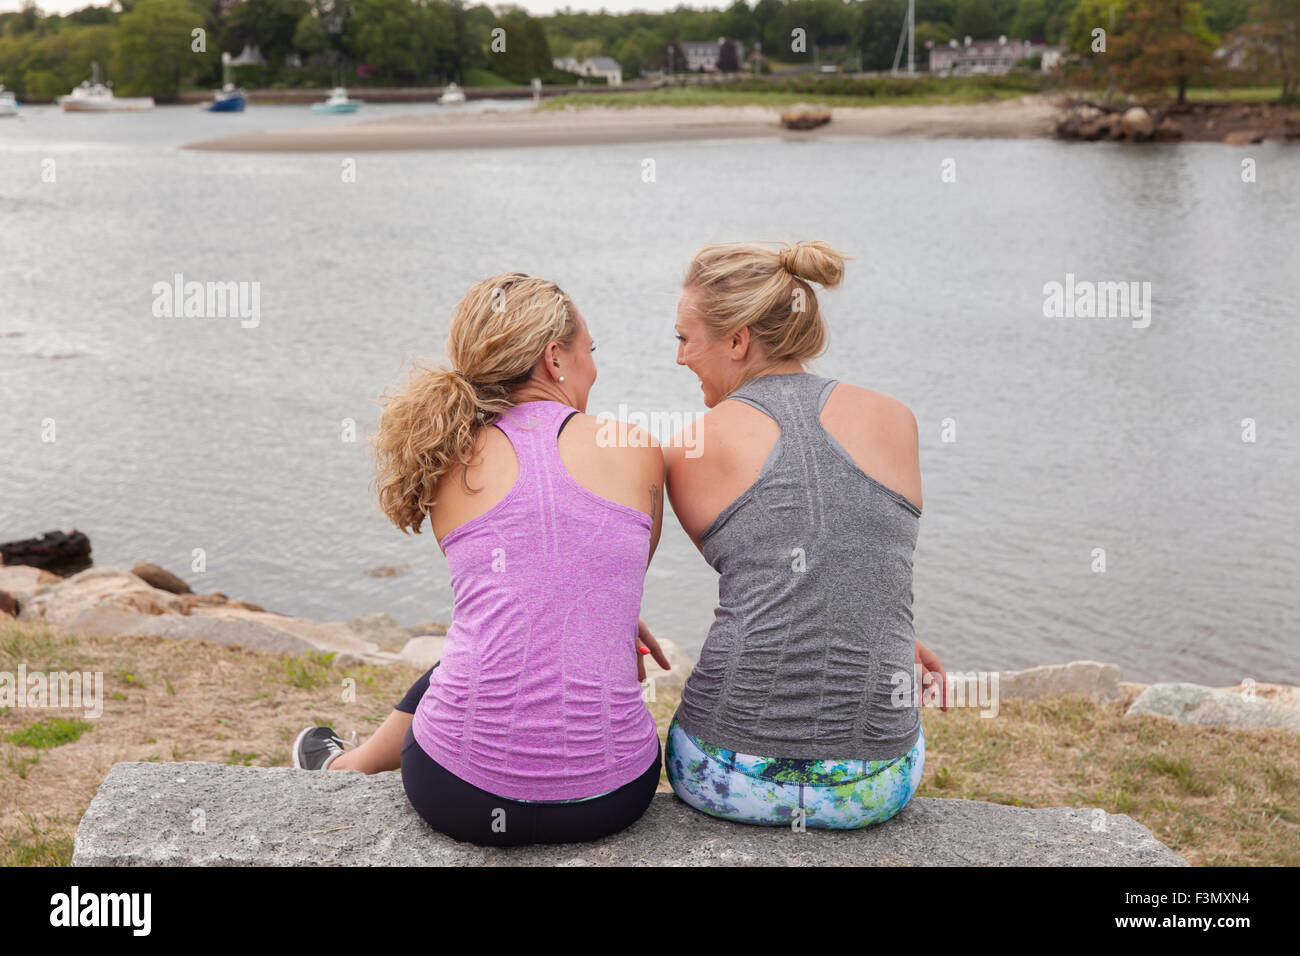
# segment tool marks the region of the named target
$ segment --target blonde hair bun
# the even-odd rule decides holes
[[[817,283],[826,288],[833,288],[842,281],[847,257],[822,240],[805,240],[786,244],[779,253],[782,267],[798,278]]]

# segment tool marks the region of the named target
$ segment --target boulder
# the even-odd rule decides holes
[[[1183,138],[1183,130],[1173,118],[1166,116],[1160,121],[1154,138],[1158,141],[1175,141]]]
[[[153,587],[176,594],[186,594],[191,593],[191,589],[187,583],[177,576],[153,563],[141,561],[136,563],[131,572]]]
[[[1266,138],[1266,133],[1261,131],[1241,130],[1235,130],[1226,134],[1221,143],[1228,145],[1249,145],[1262,142]],[[1207,122],[1207,129],[1213,124]]]
[[[225,619],[204,615],[187,615],[172,613],[155,615],[135,613],[120,608],[105,606],[87,609],[61,626],[67,632],[90,636],[144,635],[179,640],[203,640],[275,653],[299,653],[317,648],[311,642],[281,629],[248,619]]]
[[[135,762],[114,764],[81,820],[74,843],[72,866],[247,865],[407,866],[594,865],[638,866],[763,865],[802,866],[836,865],[1107,866],[1187,866],[1186,861],[1156,839],[1147,828],[1127,816],[1090,808],[1031,809],[960,799],[916,798],[886,823],[854,831],[809,830],[802,832],[726,822],[697,812],[670,793],[658,793],[641,819],[620,833],[589,843],[489,849],[455,841],[429,828],[410,806],[399,773],[322,772],[216,764]]]
[[[1082,123],[1079,128],[1078,136],[1080,140],[1093,141],[1118,137],[1122,129],[1121,122],[1118,116],[1112,113],[1106,113]]]
[[[1149,715],[1169,718],[1184,724],[1207,727],[1225,727],[1255,729],[1278,727],[1300,732],[1300,709],[1292,697],[1290,703],[1261,694],[1217,689],[1190,683],[1158,683],[1148,686],[1127,709],[1125,717]]]
[[[62,626],[89,609],[107,607],[144,614],[181,613],[181,601],[177,595],[155,588],[132,573],[110,568],[91,568],[42,589],[29,600],[23,602],[21,617],[26,620],[43,618],[54,626]]]
[[[410,633],[390,616],[384,613],[376,613],[353,618],[345,622],[331,622],[325,625],[341,635],[373,643],[383,650],[400,654],[410,637]]]
[[[54,531],[48,532],[40,537],[0,543],[0,560],[6,565],[23,565],[48,569],[84,566],[90,562],[91,546],[88,538],[84,533],[74,530],[70,532]]]
[[[665,638],[657,638],[661,648],[667,657],[671,666],[669,670],[662,669],[650,654],[644,656],[646,675],[647,680],[654,686],[656,693],[660,691],[676,691],[682,688],[693,667],[693,662],[690,656],[674,642]]]
[[[805,103],[799,103],[782,111],[780,115],[780,123],[786,129],[802,131],[816,128],[829,123],[832,117],[831,111],[828,107],[810,105]]]
[[[1082,694],[1099,701],[1119,700],[1125,695],[1120,682],[1121,672],[1119,666],[1093,661],[1075,661],[1062,665],[1047,665],[1016,672],[1000,672],[998,694],[1000,698],[1038,699],[1069,693]]]
[[[43,588],[61,583],[63,579],[55,574],[32,566],[18,565],[0,565],[0,589],[11,595],[17,602],[19,609]]]
[[[1134,106],[1124,112],[1121,119],[1121,124],[1125,137],[1134,141],[1144,141],[1152,138],[1156,130],[1156,122],[1145,109],[1139,106]]]
[[[428,635],[409,639],[400,652],[399,659],[420,669],[425,670],[433,666],[443,654],[447,640],[445,636]]]

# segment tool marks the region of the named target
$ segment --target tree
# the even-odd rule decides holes
[[[1088,84],[1103,82],[1111,89],[1117,88],[1127,92],[1162,95],[1172,86],[1176,88],[1178,104],[1186,103],[1186,90],[1193,79],[1208,79],[1214,62],[1213,52],[1218,40],[1206,25],[1202,8],[1195,0],[1130,0],[1116,10],[1103,0],[1082,0],[1071,23],[1068,47],[1082,58],[1081,78]],[[1098,28],[1105,31],[1106,50],[1093,49],[1100,41],[1093,34]]]
[[[998,18],[992,0],[959,0],[953,24],[955,32],[959,37],[970,36],[975,39],[986,39],[996,37],[1000,31]]]
[[[1296,88],[1300,82],[1300,0],[1254,0],[1249,9],[1250,22],[1233,31],[1232,40],[1237,44],[1244,44],[1251,54],[1248,58],[1257,71],[1257,76],[1274,76],[1281,87],[1281,102],[1296,104],[1299,99]]]
[[[131,94],[174,94],[179,88],[182,76],[211,68],[218,55],[216,44],[208,44],[206,53],[192,51],[192,31],[205,23],[204,14],[185,0],[138,0],[129,12],[122,15],[114,39],[114,81],[116,91]]]
[[[1031,40],[1044,36],[1046,22],[1048,14],[1045,0],[1019,0],[1008,34],[1012,39]]]
[[[862,53],[863,69],[871,71],[886,70],[892,67],[900,33],[906,17],[906,0],[868,0],[862,6],[859,15],[857,45]]]
[[[739,72],[740,66],[736,42],[725,38],[720,45],[716,69],[721,73],[732,73]]]

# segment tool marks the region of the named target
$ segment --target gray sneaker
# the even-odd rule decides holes
[[[346,742],[337,736],[332,728],[319,726],[305,728],[298,736],[293,745],[293,766],[298,769],[317,770],[325,769],[333,758],[345,752]]]

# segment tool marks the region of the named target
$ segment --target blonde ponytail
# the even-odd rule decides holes
[[[513,393],[530,379],[535,365],[551,341],[567,347],[577,330],[570,299],[555,283],[518,273],[507,273],[475,284],[466,294],[453,313],[447,347],[453,368],[416,368],[398,393],[385,396],[378,429],[373,441],[377,464],[377,494],[381,509],[401,531],[419,534],[424,520],[437,498],[440,481],[456,467],[469,468],[479,429],[513,406]]]

